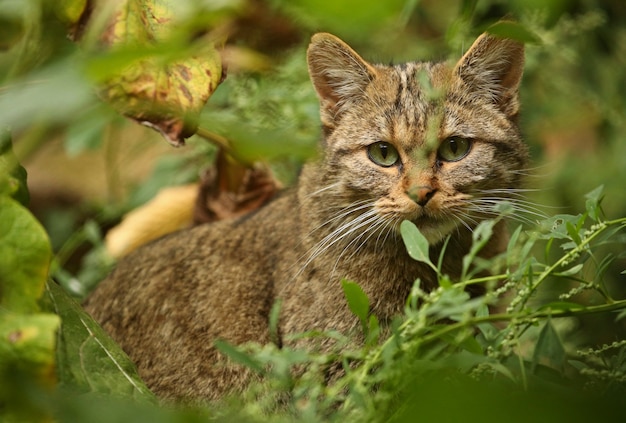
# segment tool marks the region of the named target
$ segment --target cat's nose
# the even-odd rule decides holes
[[[407,195],[416,203],[421,206],[424,207],[434,195],[437,190],[430,186],[415,186],[411,187],[407,190]]]

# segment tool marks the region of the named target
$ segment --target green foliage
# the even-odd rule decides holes
[[[68,157],[95,151],[107,160],[107,175],[118,175],[116,145],[136,133],[94,95],[94,80],[106,80],[116,68],[147,53],[130,48],[113,54],[94,49],[98,36],[92,30],[80,47],[67,39],[68,24],[76,23],[85,1],[0,1],[0,263],[0,420],[5,421],[41,421],[53,416],[59,421],[152,421],[156,422],[231,421],[448,421],[620,421],[623,417],[626,363],[625,219],[605,217],[626,215],[623,182],[626,178],[625,108],[626,88],[626,32],[623,6],[619,0],[483,1],[282,1],[174,2],[180,21],[175,33],[160,53],[165,57],[189,50],[189,40],[208,30],[228,28],[234,33],[231,46],[254,48],[247,40],[275,30],[273,25],[262,27],[265,17],[283,14],[294,25],[292,51],[275,47],[285,34],[281,26],[260,53],[273,70],[233,72],[203,109],[200,122],[203,131],[226,138],[241,161],[267,160],[283,181],[292,182],[302,161],[315,154],[319,130],[317,99],[307,78],[304,51],[309,33],[319,30],[335,32],[366,57],[383,62],[458,56],[483,29],[527,42],[527,61],[522,92],[522,129],[541,168],[529,170],[531,184],[541,189],[528,201],[557,206],[558,213],[531,227],[513,229],[506,253],[487,262],[476,257],[497,221],[484,222],[475,232],[473,249],[463,260],[463,277],[458,282],[441,273],[438,258],[429,256],[428,242],[412,223],[404,222],[400,229],[410,255],[439,273],[439,288],[427,294],[416,280],[403,316],[382,326],[371,312],[369,299],[356,282],[342,282],[348,306],[362,322],[363,346],[338,333],[309,333],[301,336],[331,337],[339,348],[322,353],[269,344],[238,347],[218,342],[221,351],[264,377],[239,398],[193,409],[158,406],[124,354],[63,290],[51,281],[46,287],[51,251],[47,233],[27,210],[26,174],[13,154],[6,127],[10,128],[23,163],[53,138],[60,137]],[[93,216],[77,217],[74,205],[63,214],[79,228],[67,239],[55,240],[54,277],[75,296],[81,297],[112,264],[104,257],[103,225],[115,220],[125,211],[147,200],[161,186],[195,180],[215,151],[198,137],[192,137],[188,154],[163,158],[155,165],[151,178],[122,199],[112,196],[95,201]],[[465,287],[485,283],[487,295],[470,299]],[[331,366],[341,366],[345,374],[329,383],[324,372]],[[508,12],[518,18],[518,24],[491,24]],[[277,338],[278,304],[274,309],[269,326]],[[63,218],[50,221],[48,235],[59,231]],[[80,266],[71,268],[74,255],[86,247]],[[110,177],[110,192],[126,179]],[[87,169],[75,178],[92,178],[93,170]]]
[[[41,312],[38,304],[48,275],[48,268],[52,253],[49,241],[44,229],[23,205],[10,196],[19,195],[21,185],[25,183],[23,172],[13,172],[18,167],[12,156],[10,140],[3,138],[0,153],[0,186],[9,188],[0,191],[0,378],[4,379],[0,385],[0,418],[4,421],[20,421],[25,418],[43,417],[46,413],[36,408],[27,406],[28,399],[22,396],[20,391],[11,388],[16,381],[21,380],[39,390],[53,387],[55,379],[54,370],[55,332],[61,321],[57,315]]]
[[[594,276],[603,264],[593,260],[596,251],[609,240],[625,246],[626,218],[588,223],[584,216],[561,215],[547,220],[540,230],[515,231],[507,255],[515,254],[502,273],[479,277],[472,271],[466,272],[465,278],[453,284],[443,284],[433,292],[423,292],[417,280],[408,301],[404,316],[391,325],[391,336],[379,343],[323,353],[303,352],[297,363],[296,379],[287,384],[277,382],[278,376],[271,372],[265,374],[266,381],[259,387],[252,387],[250,396],[239,412],[247,418],[254,418],[259,407],[274,418],[317,421],[321,419],[361,421],[403,421],[417,415],[497,421],[505,416],[511,421],[550,416],[558,420],[585,421],[591,416],[616,416],[626,387],[622,372],[626,363],[626,345],[623,341],[597,349],[581,351],[562,329],[562,322],[590,314],[626,310],[626,301],[612,298]],[[251,346],[234,349],[240,363],[247,360],[273,368],[294,367],[293,350]],[[349,307],[366,328],[370,302],[364,292],[353,282],[342,282]],[[402,234],[415,259],[433,264],[422,249],[423,237],[412,224],[402,224]],[[545,263],[527,253],[529,245],[551,245],[559,242],[560,258]],[[491,232],[492,220],[475,236],[474,247],[467,257],[471,264],[484,267],[484,263],[476,262],[475,255]],[[563,302],[560,297],[582,287],[604,299],[590,303],[580,297]],[[329,385],[324,382],[324,369],[332,363],[341,363],[346,374]],[[470,298],[463,288],[474,283],[486,283],[488,292],[484,297]],[[600,210],[601,189],[588,194],[590,210]],[[511,298],[506,311],[493,306],[507,296]],[[561,287],[547,295],[545,288],[554,289],[555,284]],[[491,262],[497,270],[501,261],[496,258]],[[525,406],[542,407],[542,414]],[[502,284],[489,284],[493,281],[506,281]],[[567,398],[577,398],[573,404]]]
[[[68,387],[75,391],[109,393],[145,401],[154,401],[153,395],[138,376],[134,365],[118,345],[114,343],[96,322],[57,284],[51,282],[47,284],[46,299],[49,309],[61,318],[62,324],[57,334],[56,367],[61,387]]]

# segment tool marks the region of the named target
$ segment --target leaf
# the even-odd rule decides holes
[[[41,296],[47,276],[52,252],[46,232],[36,219],[23,206],[13,199],[1,196],[0,201],[0,307],[5,310],[23,313],[28,313],[38,311],[37,301]]]
[[[259,208],[269,201],[278,191],[279,185],[267,169],[259,166],[252,166],[240,163],[220,149],[217,155],[215,167],[210,169],[203,175],[194,213],[194,223],[201,223],[210,222],[223,219],[239,217]]]
[[[264,369],[262,365],[256,360],[251,356],[247,354],[231,344],[225,341],[221,340],[216,340],[214,343],[215,347],[221,352],[237,363],[241,364],[253,370],[258,373],[263,373]]]
[[[427,240],[414,223],[406,220],[401,223],[400,228],[401,235],[407,249],[409,256],[415,260],[427,264],[436,271],[437,269],[431,261],[429,255],[429,244]]]
[[[60,322],[59,316],[48,313],[24,314],[11,313],[0,310],[0,374],[10,365],[15,365],[21,370],[29,373],[49,387],[53,387],[56,380],[54,363],[55,351],[55,334]]]
[[[532,368],[533,373],[541,365],[549,367],[559,371],[563,371],[566,360],[566,356],[565,349],[559,337],[550,320],[547,320],[542,328],[536,343],[533,355]]]
[[[193,221],[193,213],[198,191],[198,184],[191,184],[182,186],[164,188],[150,201],[144,205],[133,210],[125,216],[120,224],[110,230],[106,236],[106,245],[107,251],[112,257],[119,258],[129,253],[140,246],[174,231],[190,226]]]
[[[488,27],[486,31],[487,32],[493,35],[518,41],[524,43],[540,43],[540,38],[534,33],[524,26],[516,22],[510,21],[502,20]]]
[[[46,289],[47,297],[47,305],[60,316],[62,323],[58,334],[57,347],[57,368],[60,384],[83,392],[112,393],[152,402],[156,399],[139,376],[133,363],[122,350],[86,312],[60,287],[55,282],[49,282]]]
[[[11,420],[25,410],[14,410],[15,405],[23,404],[29,394],[28,389],[49,390],[56,385],[56,377],[54,363],[55,332],[59,325],[59,317],[52,314],[40,313],[38,302],[42,294],[52,253],[49,240],[43,228],[27,209],[15,200],[7,196],[11,194],[10,190],[2,190],[0,194],[0,380],[0,421]],[[0,170],[0,183],[7,180],[9,171],[6,167]],[[7,145],[2,144],[2,158],[6,158]],[[17,168],[18,164],[12,158],[9,169]],[[40,412],[33,410],[33,415]]]
[[[589,217],[595,221],[599,221],[600,208],[600,204],[604,196],[604,186],[600,184],[600,186],[585,195],[586,201],[586,209]]]
[[[575,245],[580,245],[581,241],[581,239],[574,225],[568,221],[569,222],[565,222],[567,231],[572,240],[577,244]]]
[[[341,283],[349,308],[353,314],[357,316],[361,322],[364,328],[367,328],[368,317],[370,306],[369,298],[358,284],[345,280],[344,279]]]
[[[552,310],[559,311],[557,310],[570,311],[574,311],[581,310],[585,308],[583,305],[577,303],[562,301],[555,301],[543,305],[537,310]]]
[[[184,145],[184,139],[194,134],[197,129],[197,122],[202,108],[222,79],[221,57],[211,42],[206,39],[191,49],[180,41],[176,44],[168,46],[168,36],[175,25],[174,9],[168,1],[146,0],[126,0],[119,2],[110,22],[100,39],[110,48],[109,53],[94,59],[89,68],[91,75],[97,78],[105,70],[102,82],[101,96],[115,107],[122,114],[158,131],[174,146]],[[126,65],[118,67],[110,66],[112,62],[120,59]]]
[[[584,265],[585,264],[581,263],[579,264],[574,266],[564,271],[558,273],[558,276],[565,276],[565,277],[574,275],[579,273],[582,269]]]
[[[27,175],[26,171],[18,161],[12,149],[12,139],[9,131],[0,129],[0,195],[5,193],[21,203],[22,205],[27,206],[29,202],[30,198],[26,183]]]

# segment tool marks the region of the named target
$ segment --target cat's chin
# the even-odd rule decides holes
[[[419,219],[414,222],[422,234],[427,240],[430,246],[436,245],[443,241],[445,238],[458,228],[458,222],[451,220],[438,220],[425,218],[427,219]]]

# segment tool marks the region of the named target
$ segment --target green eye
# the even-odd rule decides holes
[[[443,141],[438,150],[438,154],[439,158],[445,161],[451,162],[460,160],[466,156],[471,149],[472,144],[470,140],[465,138],[457,137],[450,137]]]
[[[368,146],[368,157],[375,163],[383,167],[390,167],[398,163],[399,159],[399,155],[397,150],[390,143],[384,142],[377,142]]]

